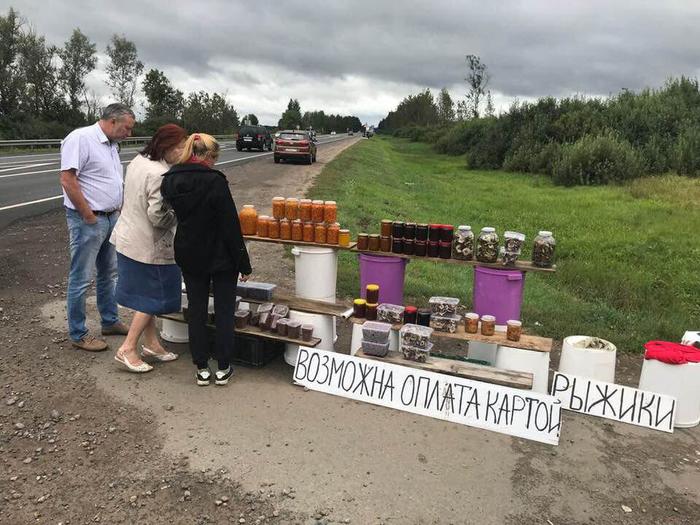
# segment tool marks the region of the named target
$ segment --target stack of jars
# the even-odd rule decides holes
[[[362,233],[358,234],[358,242],[357,249],[361,251],[378,251],[409,255],[436,257],[448,259],[452,257],[452,248],[454,233],[454,227],[450,225],[434,224],[420,224],[409,222],[382,220],[380,227],[380,234],[370,234]]]
[[[337,205],[335,201],[328,201],[278,197],[272,199],[272,216],[258,216],[255,234],[260,237],[323,244],[337,245],[347,247],[350,242],[350,232],[346,229],[341,229],[337,219]]]

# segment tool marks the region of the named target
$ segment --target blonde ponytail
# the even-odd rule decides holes
[[[186,140],[183,151],[177,162],[179,164],[190,162],[194,159],[202,160],[208,158],[214,161],[218,159],[220,147],[219,144],[213,136],[201,133],[193,133]]]

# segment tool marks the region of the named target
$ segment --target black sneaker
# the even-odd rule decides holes
[[[226,385],[233,373],[233,368],[229,365],[228,369],[222,370],[217,370],[215,373],[215,385]]]
[[[196,375],[197,385],[202,386],[206,386],[210,384],[211,372],[209,368],[203,369],[198,369]]]

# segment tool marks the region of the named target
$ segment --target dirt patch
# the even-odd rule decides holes
[[[58,211],[11,226],[0,234],[0,463],[0,523],[342,523],[477,523],[481,524],[696,523],[700,510],[700,430],[678,430],[672,435],[565,413],[560,446],[552,447],[309,391],[291,385],[291,369],[280,359],[261,369],[239,368],[227,388],[195,388],[187,345],[167,345],[183,357],[142,377],[118,370],[110,352],[92,356],[68,348],[65,332],[65,284],[67,261],[65,218]],[[237,167],[228,173],[237,203],[266,204],[276,195],[299,195],[334,151],[321,147],[317,166],[275,165],[269,159]],[[293,266],[280,246],[252,243],[251,250],[256,277],[278,283],[293,291]],[[620,383],[635,384],[641,363],[639,356],[620,355],[617,370]],[[349,330],[340,322],[338,351],[347,351]],[[90,301],[91,328],[97,317]],[[121,339],[110,338],[114,349]]]

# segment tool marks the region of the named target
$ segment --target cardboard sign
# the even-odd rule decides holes
[[[304,347],[300,347],[294,373],[295,382],[314,390],[400,410],[554,445],[558,444],[561,424],[560,415],[560,401],[548,395],[490,384],[347,355]]]
[[[553,396],[560,400],[564,409],[662,431],[672,433],[676,406],[676,399],[670,396],[636,389],[616,384],[603,382],[583,377],[564,374],[556,372],[554,376],[551,391]]]

